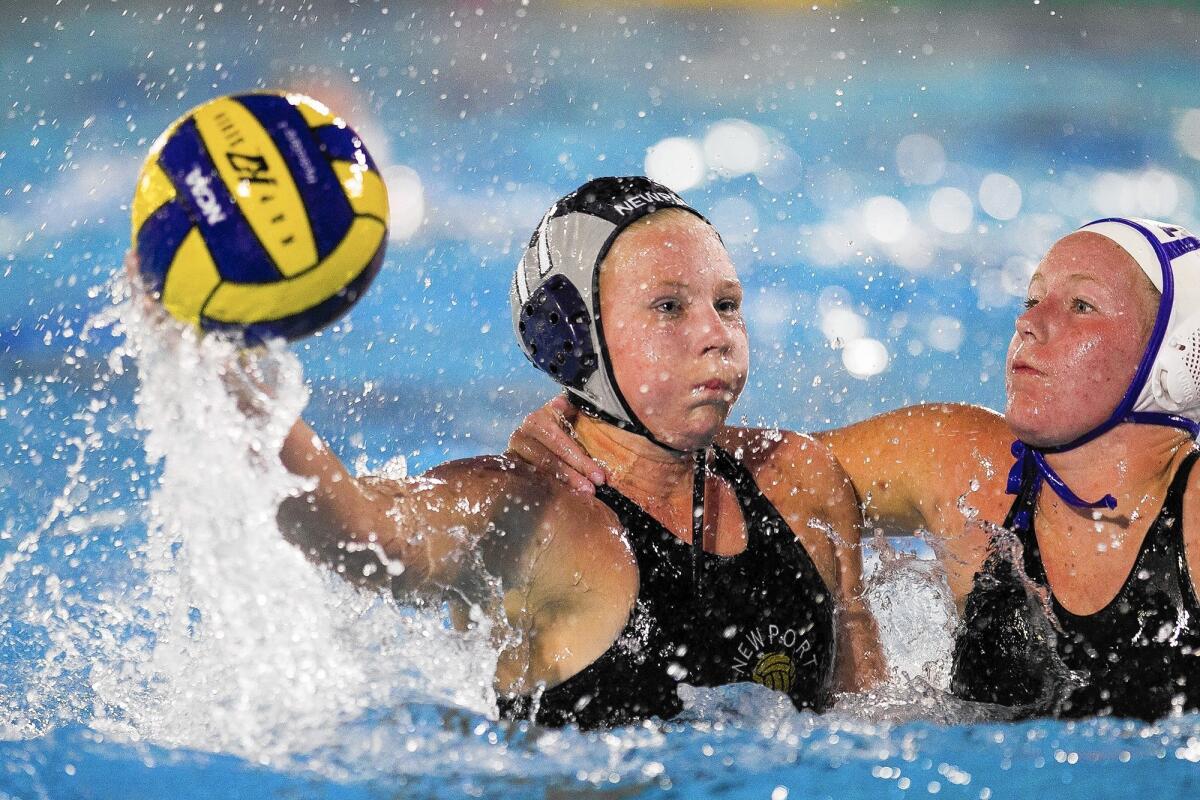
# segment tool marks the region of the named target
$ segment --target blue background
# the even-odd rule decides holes
[[[0,558],[69,495],[71,463],[82,446],[94,484],[89,498],[68,498],[70,514],[96,514],[142,500],[154,484],[132,419],[134,376],[108,363],[117,340],[105,328],[87,334],[89,319],[111,307],[110,282],[128,245],[129,202],[135,175],[153,138],[188,107],[220,94],[282,86],[326,101],[362,134],[381,168],[407,167],[422,186],[421,225],[407,238],[396,238],[372,290],[341,324],[295,346],[314,394],[306,415],[346,460],[371,467],[402,453],[415,471],[452,457],[499,450],[522,414],[553,394],[554,387],[525,363],[511,336],[506,288],[519,250],[550,201],[594,175],[644,173],[648,149],[673,136],[701,142],[724,119],[750,125],[777,157],[775,167],[735,175],[712,169],[682,193],[722,228],[745,283],[753,356],[752,378],[735,417],[804,430],[840,425],[901,405],[932,399],[1003,405],[1003,357],[1028,274],[1052,241],[1090,219],[1115,214],[1160,215],[1194,225],[1200,134],[1193,111],[1200,16],[1187,4],[1010,3],[708,4],[281,2],[126,3],[37,1],[7,7],[0,45]],[[834,773],[839,758],[800,749],[748,769],[747,779],[724,784],[692,763],[703,734],[680,735],[666,760],[678,787],[766,798],[775,785],[828,786],[831,796],[905,792],[868,769],[891,763],[870,748],[916,737],[919,769],[936,771],[951,753],[978,765],[994,798],[1082,779],[1081,795],[1185,796],[1192,790],[1200,731],[1193,720],[1153,733],[1163,745],[1119,757],[1139,737],[1045,723],[1011,774],[991,747],[988,727],[940,728],[929,723],[863,736],[856,769]],[[320,794],[349,797],[468,791],[472,776],[420,789],[411,776],[354,784],[261,769],[234,757],[176,754],[182,767],[127,744],[93,745],[81,710],[72,724],[31,742],[0,742],[0,796],[126,796],[131,786],[144,796]],[[847,372],[840,343],[822,328],[833,308],[852,313],[856,334],[883,344],[887,368],[865,379]],[[971,223],[961,234],[942,231],[928,207],[935,190],[957,188],[971,202]],[[1020,189],[1019,213],[990,215],[979,191],[991,173],[1007,175]],[[0,671],[40,655],[36,631],[4,629]],[[914,133],[936,140],[944,157],[907,167],[896,151]],[[874,196],[901,202],[909,222],[889,245],[897,214],[873,217],[866,204]],[[552,781],[504,779],[492,789],[541,796]],[[1081,744],[1089,766],[1074,772],[1054,757]],[[980,777],[972,788],[941,782],[950,796],[979,797]],[[1042,741],[1065,736],[1065,750]],[[662,785],[634,779],[648,793]],[[76,780],[61,770],[77,761]]]

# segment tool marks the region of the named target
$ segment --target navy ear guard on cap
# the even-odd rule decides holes
[[[518,335],[530,360],[540,369],[568,388],[578,390],[583,388],[587,380],[597,369],[598,361],[591,339],[588,311],[580,293],[568,279],[560,274],[546,280],[521,307],[517,325]]]

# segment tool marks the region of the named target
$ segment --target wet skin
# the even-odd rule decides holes
[[[1083,231],[1060,239],[1042,261],[1030,283],[1026,310],[1018,317],[1006,364],[1007,418],[981,407],[934,403],[892,411],[844,428],[817,434],[849,475],[870,523],[889,533],[924,531],[941,557],[950,587],[961,610],[996,529],[1004,520],[1014,498],[1005,491],[1015,437],[1043,446],[1068,443],[1108,418],[1128,386],[1147,341],[1158,303],[1157,292],[1133,259],[1108,238]],[[1107,605],[1122,586],[1179,462],[1194,445],[1186,434],[1172,428],[1122,424],[1085,446],[1047,458],[1057,472],[1081,496],[1091,498],[1111,492],[1119,503],[1114,511],[1097,514],[1065,505],[1052,491],[1041,492],[1036,517],[1037,536],[1052,592],[1063,606],[1077,614],[1093,613]],[[563,476],[579,492],[603,477],[557,422],[568,409],[559,399],[528,417],[509,445],[517,455]],[[1185,549],[1194,585],[1200,577],[1200,471],[1191,480],[1184,502]]]
[[[1042,447],[1071,441],[1106,421],[1130,384],[1149,336],[1158,305],[1158,294],[1132,258],[1110,239],[1088,231],[1068,236],[1055,245],[1030,280],[1024,312],[1018,318],[1006,359],[1007,397],[1005,418],[1012,431],[1025,441]]]
[[[580,493],[526,464],[501,457],[479,457],[445,464],[411,480],[355,479],[303,421],[295,423],[281,454],[291,472],[316,479],[316,489],[281,505],[280,520],[286,534],[316,560],[331,564],[354,582],[390,587],[395,594],[446,590],[465,603],[489,604],[484,573],[500,580],[502,591],[490,600],[503,648],[496,676],[497,690],[530,693],[540,684],[552,687],[583,669],[610,648],[627,621],[638,592],[637,564],[613,512],[592,496]],[[725,427],[724,420],[747,378],[748,351],[738,278],[718,238],[706,224],[685,212],[657,212],[622,232],[601,268],[601,307],[615,375],[633,408],[660,440],[682,449],[698,448],[715,439],[740,457],[806,549],[840,605],[835,690],[854,690],[877,680],[882,670],[874,625],[860,597],[859,511],[849,479],[826,448],[808,436]],[[580,441],[608,470],[612,483],[684,541],[691,541],[692,460],[604,423],[588,420],[578,425]],[[710,478],[704,529],[704,549],[723,555],[737,554],[746,547],[746,531],[734,493],[720,479]]]

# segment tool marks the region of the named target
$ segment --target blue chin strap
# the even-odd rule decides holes
[[[1174,274],[1170,263],[1176,257],[1200,248],[1200,240],[1190,237],[1164,243],[1142,225],[1124,218],[1107,218],[1088,223],[1113,222],[1132,227],[1148,240],[1157,255],[1162,274],[1162,293],[1153,331],[1134,376],[1120,403],[1104,423],[1066,444],[1039,448],[1019,440],[1013,442],[1011,451],[1016,460],[1009,472],[1006,493],[1019,495],[1026,480],[1034,481],[1030,489],[1036,497],[1043,483],[1048,484],[1058,497],[1071,506],[1077,508],[1116,510],[1117,500],[1109,493],[1095,501],[1087,501],[1077,496],[1047,462],[1045,454],[1070,451],[1096,439],[1121,424],[1130,423],[1168,426],[1187,431],[1195,439],[1200,433],[1200,424],[1184,417],[1163,412],[1133,410],[1150,374],[1166,334],[1174,301]],[[1028,529],[1031,523],[1030,512],[1020,511],[1012,522],[1018,529]]]

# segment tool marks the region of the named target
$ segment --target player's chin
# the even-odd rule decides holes
[[[1048,412],[1053,406],[1043,397],[1032,397],[1022,393],[1011,393],[1005,411],[1005,419],[1016,438],[1035,447],[1051,447],[1066,443],[1086,431],[1077,422],[1065,420],[1061,415],[1056,415]]]
[[[702,449],[711,444],[724,426],[731,404],[725,401],[691,399],[681,407],[676,407],[670,414],[647,415],[644,419],[656,438],[676,450],[689,451]]]
[[[686,431],[688,440],[692,443],[687,449],[698,449],[709,445],[715,438],[726,424],[731,404],[725,401],[714,400],[697,403],[690,408],[687,417]]]

